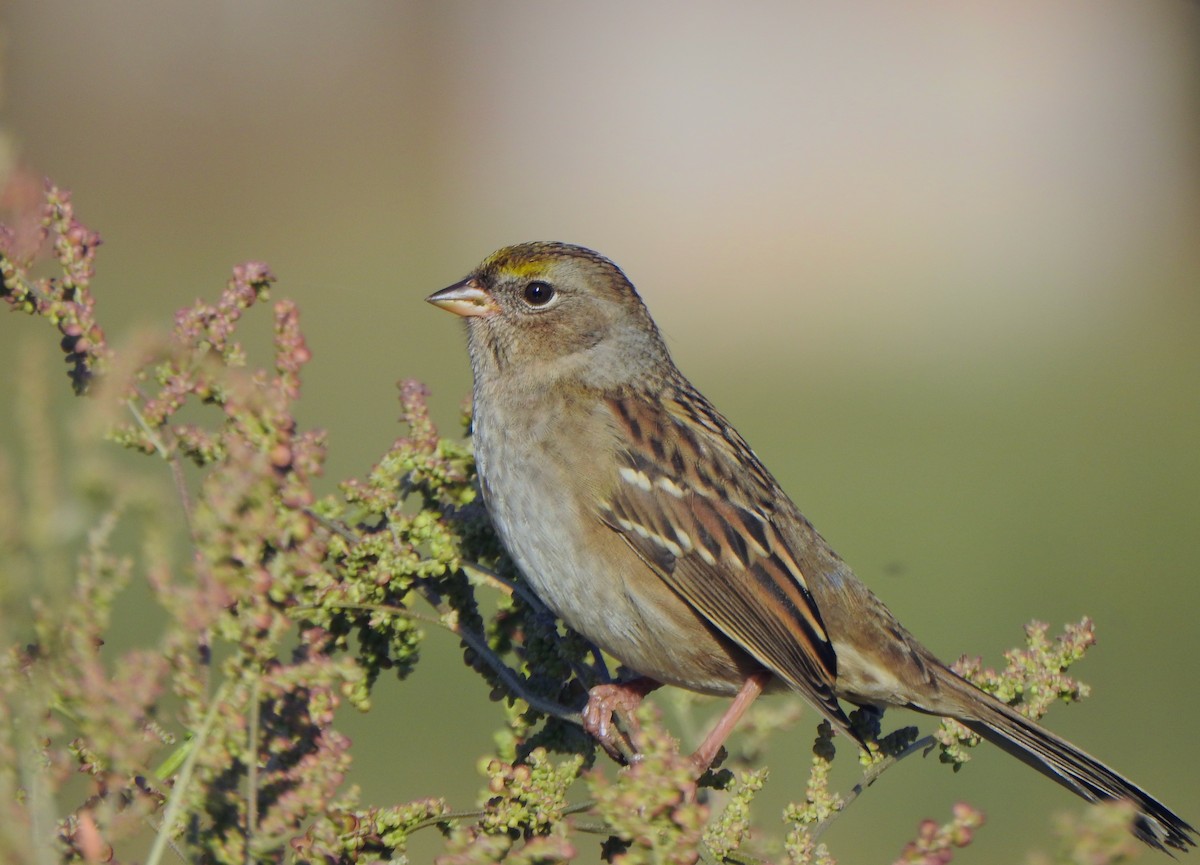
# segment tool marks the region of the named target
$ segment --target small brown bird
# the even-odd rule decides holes
[[[1134,833],[1151,846],[1184,850],[1195,845],[1194,828],[1146,792],[1082,751],[956,675],[910,634],[817,533],[731,424],[680,374],[634,286],[611,261],[586,248],[558,243],[526,243],[496,251],[463,281],[430,296],[429,302],[465,318],[474,380],[473,435],[482,495],[502,541],[534,590],[557,616],[645,679],[593,689],[584,720],[603,741],[611,738],[611,711],[628,708],[660,682],[737,699],[694,757],[699,768],[708,766],[744,708],[763,690],[798,690],[839,729],[854,736],[839,700],[875,707],[900,706],[956,720],[1088,801],[1131,800],[1138,810]]]

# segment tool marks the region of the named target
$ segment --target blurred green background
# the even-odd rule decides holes
[[[501,244],[537,238],[585,243],[616,259],[639,287],[685,371],[739,427],[812,520],[909,627],[948,660],[966,651],[997,662],[1028,619],[1096,618],[1100,645],[1078,671],[1096,690],[1085,706],[1052,713],[1049,725],[1132,776],[1194,823],[1200,822],[1196,724],[1200,661],[1200,6],[1168,0],[997,4],[759,3],[244,2],[195,4],[9,0],[2,7],[5,163],[15,158],[72,190],[80,217],[104,236],[96,285],[101,319],[118,347],[141,327],[166,327],[175,308],[217,293],[236,261],[266,259],[281,279],[273,294],[298,299],[314,361],[306,368],[301,422],[330,431],[329,482],[364,473],[398,433],[394,380],[419,376],[435,389],[436,418],[451,430],[470,377],[458,323],[421,302]],[[380,683],[375,713],[348,721],[357,748],[356,778],[376,803],[441,794],[468,807],[499,711],[461,667],[451,639],[431,633],[428,659],[410,684]],[[843,862],[890,862],[923,817],[946,818],[956,798],[984,807],[990,821],[964,862],[1011,862],[1051,838],[1054,813],[1077,809],[1072,797],[993,749],[959,775],[915,758],[888,773],[827,836]],[[0,441],[13,459],[15,386],[20,358],[36,350],[58,365],[45,325],[0,315]],[[775,742],[758,823],[772,828],[782,802],[801,796],[810,740],[807,729]],[[67,384],[54,370],[54,405],[68,409]]]

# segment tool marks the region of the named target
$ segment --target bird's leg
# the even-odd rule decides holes
[[[634,713],[646,695],[661,687],[661,683],[647,677],[639,677],[628,682],[597,685],[589,690],[589,699],[582,713],[584,730],[595,738],[608,754],[619,762],[627,762],[638,757],[628,737],[612,722],[618,714],[628,733],[633,734],[637,732],[637,722]]]
[[[727,738],[746,711],[754,701],[763,691],[772,674],[765,670],[753,674],[747,678],[731,704],[705,739],[692,755],[690,759],[696,769],[698,775],[703,774],[711,765]]]
[[[661,683],[647,677],[640,677],[625,683],[597,685],[589,690],[589,700],[582,713],[584,730],[593,736],[609,755],[619,762],[629,762],[639,757],[627,737],[612,721],[618,715],[629,734],[637,735],[637,723],[634,713],[645,696],[660,687]],[[712,763],[731,732],[753,702],[763,691],[771,676],[769,671],[760,671],[748,677],[726,711],[690,758],[698,776],[706,771]]]

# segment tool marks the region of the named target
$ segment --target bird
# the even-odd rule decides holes
[[[556,242],[527,242],[497,250],[460,281],[427,297],[427,301],[464,319],[473,380],[471,429],[480,493],[501,542],[536,595],[563,621],[639,676],[635,681],[594,686],[583,714],[586,728],[611,750],[613,713],[629,712],[647,692],[663,684],[735,699],[693,757],[698,769],[707,768],[744,710],[764,691],[797,691],[839,730],[858,740],[842,702],[877,709],[896,706],[953,719],[1091,803],[1129,799],[1135,807],[1134,834],[1153,848],[1183,850],[1195,845],[1195,828],[1140,787],[1064,739],[957,675],[911,634],[819,534],[728,420],[680,372],[637,290],[616,263],[586,247]]]

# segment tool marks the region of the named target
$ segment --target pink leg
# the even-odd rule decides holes
[[[757,697],[761,694],[772,674],[766,670],[752,675],[747,679],[729,707],[706,738],[690,758],[696,769],[698,774],[703,774],[710,766],[737,723]]]
[[[662,685],[658,681],[645,677],[640,677],[625,683],[598,685],[589,690],[589,700],[582,713],[584,730],[594,737],[609,755],[621,762],[628,762],[632,756],[636,760],[636,754],[628,739],[613,723],[614,715],[619,715],[627,730],[634,731],[637,723],[633,714],[645,696]]]

